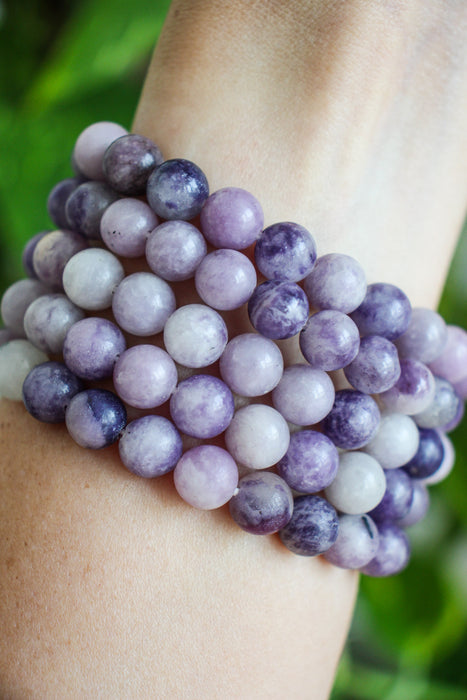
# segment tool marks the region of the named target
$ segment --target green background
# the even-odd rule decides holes
[[[76,135],[87,125],[98,120],[113,120],[129,128],[151,52],[169,4],[169,0],[64,0],[60,1],[30,0],[0,2],[0,292],[21,275],[20,256],[25,241],[38,231],[51,226],[45,208],[46,196],[55,182],[71,175],[69,157]],[[410,530],[414,553],[410,567],[399,576],[383,580],[363,579],[355,617],[335,685],[333,700],[465,700],[467,696],[467,475],[467,439],[462,425],[452,435],[458,454],[455,470],[447,481],[432,490],[432,509],[423,523]],[[461,238],[441,304],[442,313],[449,322],[467,326],[467,283],[465,277],[467,258],[467,235]]]

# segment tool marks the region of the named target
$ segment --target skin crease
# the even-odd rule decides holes
[[[181,503],[169,475],[151,483],[129,475],[120,464],[114,447],[95,453],[77,447],[61,426],[42,425],[28,416],[21,405],[3,400],[0,406],[0,694],[3,698],[216,698],[321,700],[328,697],[351,617],[357,586],[357,574],[333,568],[318,558],[310,559],[290,554],[275,537],[260,538],[243,533],[230,520],[225,509],[203,513]],[[152,62],[133,129],[155,139],[166,157],[192,158],[206,172],[212,191],[227,184],[249,188],[263,204],[267,223],[291,219],[308,227],[316,237],[319,254],[337,251],[355,256],[365,267],[369,281],[390,281],[403,287],[415,305],[435,306],[465,212],[467,190],[465,108],[467,6],[462,2],[288,2],[174,1]],[[295,342],[285,343],[288,361],[298,358]],[[248,326],[241,315],[231,315],[237,332]],[[179,286],[178,302],[187,302],[187,287]]]

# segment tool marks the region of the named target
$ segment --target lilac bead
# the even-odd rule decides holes
[[[361,514],[371,510],[379,504],[384,495],[386,487],[385,473],[377,461],[371,456],[359,451],[342,452],[339,457],[339,467],[335,479],[325,490],[326,499],[339,511],[350,514]]]
[[[89,248],[79,252],[70,259],[63,270],[63,287],[70,300],[83,309],[94,311],[108,309],[111,305],[114,291],[124,277],[124,269],[118,258],[109,251],[98,248]]]
[[[283,370],[283,360],[281,352],[275,343],[271,340],[254,333],[247,333],[234,337],[227,345],[220,359],[219,367],[222,378],[233,391],[242,396],[261,396],[272,390],[278,383],[281,378]]]
[[[77,177],[63,179],[55,185],[48,196],[47,205],[48,214],[57,228],[62,229],[69,229],[69,224],[66,214],[66,204],[67,200],[72,193],[84,180]]]
[[[380,420],[380,413],[376,402],[369,396],[357,391],[343,389],[336,392],[333,408],[324,420],[322,426],[323,431],[334,443],[338,447],[345,449],[358,449],[367,444],[375,436]]]
[[[120,399],[110,391],[99,389],[88,389],[77,394],[71,399],[65,414],[65,421],[69,433],[76,443],[85,448],[98,449],[111,445],[118,439],[126,424],[126,410]]]
[[[288,524],[280,531],[280,536],[283,543],[287,548],[296,554],[304,556],[316,556],[326,551],[335,543],[338,533],[338,517],[336,511],[325,499],[312,495],[305,495],[295,498],[292,517]]]
[[[397,520],[396,524],[400,527],[406,528],[414,525],[422,520],[428,511],[430,503],[430,498],[428,489],[423,480],[412,480],[413,493],[413,497],[407,513],[403,518]]]
[[[322,370],[313,368],[303,364],[298,364],[286,368],[279,383],[272,393],[273,406],[283,415],[286,420],[300,426],[311,425],[318,423],[329,413],[333,406],[335,395],[334,385],[328,374]]]
[[[442,482],[451,472],[454,466],[455,460],[455,452],[454,447],[450,439],[442,431],[438,430],[437,432],[444,449],[443,458],[439,467],[433,474],[421,480],[426,485],[431,485]]]
[[[196,270],[195,279],[196,290],[203,301],[213,308],[220,310],[229,310],[238,308],[247,302],[256,287],[257,278],[254,266],[246,256],[236,250],[220,249],[211,253],[204,258]]]
[[[418,361],[407,358],[400,360],[401,374],[398,380],[392,388],[384,392],[380,393],[378,399],[384,407],[391,411],[412,415],[420,412],[424,410],[429,406],[433,399],[435,391],[435,383],[434,378],[427,366]]]
[[[384,577],[396,574],[407,566],[410,556],[410,547],[408,539],[405,533],[398,527],[390,523],[381,523],[378,528],[379,536],[379,543],[378,550],[374,558],[367,564],[361,568],[362,573],[374,577]]]
[[[400,357],[415,359],[425,363],[429,363],[435,360],[441,353],[447,342],[447,328],[444,319],[436,312],[430,309],[417,307],[413,308],[409,324],[407,330],[396,341],[396,345],[398,349]]]
[[[456,392],[460,398],[464,401],[466,401],[467,399],[467,374],[464,378],[454,383],[454,387]]]
[[[76,322],[84,318],[84,312],[76,306],[63,294],[47,294],[40,297],[30,304],[24,316],[24,329],[29,340],[37,347],[48,353],[55,354],[61,353],[67,332]]]
[[[116,361],[113,372],[113,381],[116,392],[126,404],[143,409],[153,408],[162,405],[170,397],[176,386],[178,378],[175,364],[169,355],[159,347],[151,345],[137,345],[124,351]]]
[[[152,271],[164,279],[170,281],[180,281],[192,278],[197,268],[207,253],[207,247],[205,239],[197,228],[188,222],[175,220],[166,222],[156,227],[149,235],[146,246],[146,257],[148,264]]]
[[[379,534],[376,525],[368,515],[354,515],[344,514],[339,516],[339,527],[336,542],[323,554],[327,561],[336,566],[347,569],[359,569],[367,564],[377,553],[379,542]]]
[[[88,247],[87,241],[80,235],[74,232],[57,230],[46,234],[37,244],[34,250],[33,259],[33,264],[37,277],[47,284],[62,289],[62,279],[65,266],[74,255]]]
[[[105,211],[100,222],[100,232],[102,239],[109,250],[118,255],[130,258],[138,257],[144,255],[146,247],[147,238],[152,230],[158,225],[159,221],[152,209],[143,201],[128,197],[113,202]]]
[[[227,328],[221,316],[215,311],[204,305],[198,304],[190,304],[179,308],[169,318],[164,329],[164,343],[167,351],[176,362],[186,367],[196,368],[207,367],[218,359],[226,346],[228,338]]]
[[[301,288],[295,283],[284,281],[271,280],[260,284],[253,293],[248,303],[248,311],[251,323],[259,333],[268,338],[277,339],[289,338],[297,334],[304,327],[309,311],[309,305],[305,294]]]
[[[50,423],[57,423],[65,421],[65,412],[72,398],[83,389],[82,382],[64,364],[57,362],[48,362],[35,366],[28,374],[23,385],[23,401],[26,408],[31,415],[38,420]]]
[[[112,376],[114,366],[116,361],[126,348],[124,336],[116,325],[106,319],[94,317],[88,317],[74,324],[67,333],[63,348],[63,355],[65,363],[79,377],[89,380],[97,380]]]
[[[173,159],[164,162],[155,169],[149,177],[147,184],[147,197],[150,207],[162,218],[170,220],[176,219],[189,220],[197,216],[200,212],[209,194],[209,186],[205,175],[199,167],[189,160],[181,159]]]
[[[38,280],[28,279],[23,279],[14,283],[5,291],[1,300],[0,309],[4,324],[14,333],[24,337],[24,317],[27,309],[32,302],[49,291],[46,285]]]
[[[238,488],[229,503],[230,513],[235,522],[244,530],[252,534],[263,535],[275,533],[285,526],[291,518],[293,509],[293,498],[292,493],[285,481],[275,474],[268,472],[247,474],[239,481]]]
[[[362,336],[371,335],[382,336],[392,340],[400,336],[407,330],[411,315],[411,305],[406,295],[396,286],[384,283],[377,283],[368,286],[364,300],[360,305],[351,315],[359,329]]]
[[[357,327],[350,317],[339,311],[325,310],[316,313],[310,317],[300,334],[300,348],[306,360],[315,368],[329,371],[343,368],[351,362],[357,355],[360,344],[359,333]]]
[[[433,429],[419,428],[420,437],[418,450],[414,456],[404,467],[405,471],[414,479],[424,479],[435,473],[442,463],[444,456],[444,447],[438,432]]]
[[[459,410],[463,405],[461,400],[456,393],[451,383],[444,379],[439,377],[435,377],[435,391],[433,399],[429,406],[423,411],[412,416],[419,427],[430,428],[439,428],[449,424],[458,414]]]
[[[22,401],[22,387],[25,379],[32,368],[47,361],[49,359],[45,353],[32,345],[28,340],[20,339],[13,339],[0,347],[0,396],[15,401]]]
[[[376,523],[387,521],[392,521],[402,518],[408,513],[413,496],[413,482],[405,470],[401,469],[392,469],[385,472],[386,482],[386,489],[383,497],[380,502],[369,514]]]
[[[458,382],[464,379],[467,375],[467,332],[462,328],[452,325],[447,325],[447,340],[441,355],[434,361],[430,364],[430,368],[433,373],[448,380],[452,383]]]
[[[234,412],[234,401],[231,391],[224,382],[216,377],[208,375],[194,375],[179,383],[170,400],[170,410],[171,416],[177,428],[187,435],[198,438],[205,439],[214,437],[223,432],[231,422]]]
[[[335,478],[339,464],[338,452],[331,440],[321,433],[310,430],[304,430],[291,434],[288,450],[277,466],[278,473],[286,482],[292,488],[296,491],[304,493],[315,493],[329,486]]]
[[[208,197],[201,212],[201,228],[207,240],[214,246],[218,248],[229,248],[237,250],[242,250],[248,247],[260,236],[264,221],[263,211],[259,202],[253,195],[244,189],[233,187],[226,187],[215,192]]]
[[[141,477],[150,478],[161,476],[173,470],[182,454],[182,440],[180,435],[173,424],[164,417],[156,415],[147,415],[129,423],[124,430],[118,444],[120,458],[127,469]]]
[[[238,470],[234,460],[226,450],[213,445],[203,445],[193,448],[184,453],[175,467],[174,476],[174,481],[177,492],[186,502],[195,507],[205,510],[215,509],[227,503],[233,495],[237,487],[238,479]]]
[[[113,141],[104,154],[102,166],[106,180],[115,191],[127,195],[141,195],[145,193],[148,179],[153,170],[164,161],[159,148],[148,138],[135,134],[126,134]]]
[[[360,264],[350,256],[338,254],[329,254],[319,257],[311,272],[304,280],[304,288],[311,306],[318,310],[331,309],[337,310],[347,314],[355,310],[362,302],[365,296],[367,287],[365,274]]]
[[[462,421],[464,417],[465,411],[465,405],[463,401],[458,396],[459,402],[458,400],[457,410],[452,419],[448,422],[441,426],[440,426],[443,431],[447,433],[453,431]]]
[[[6,328],[0,328],[0,346],[4,345],[15,338],[14,334],[10,329]]]
[[[252,469],[264,469],[276,464],[284,455],[289,447],[290,435],[286,421],[277,411],[269,406],[261,404],[250,404],[237,410],[225,434],[225,440],[227,448],[232,456],[240,463]]]
[[[118,124],[112,122],[102,121],[93,124],[89,126],[80,133],[75,144],[73,154],[73,159],[79,171],[91,179],[100,180],[104,180],[103,163],[104,155],[109,145],[115,140],[128,133],[127,130]]]
[[[395,345],[384,337],[376,336],[368,336],[361,339],[358,353],[354,360],[344,369],[344,374],[351,385],[356,389],[365,393],[372,394],[380,393],[389,389],[396,383],[400,376],[401,371],[397,349]]]
[[[309,231],[299,224],[288,222],[274,224],[264,229],[255,246],[255,262],[260,272],[268,279],[298,282],[308,275],[313,268],[317,257],[315,241]]]
[[[25,245],[22,254],[22,261],[23,267],[28,277],[33,279],[37,279],[37,275],[34,269],[33,262],[33,256],[35,248],[38,242],[46,235],[51,231],[42,231],[33,236]]]
[[[116,321],[122,329],[137,336],[145,337],[153,335],[162,331],[168,319],[176,307],[175,296],[171,287],[163,280],[149,272],[137,272],[125,277],[114,291],[112,302],[112,310]]]
[[[402,466],[412,459],[417,451],[419,443],[419,432],[417,426],[412,418],[404,414],[396,413],[382,414],[378,429],[373,439],[362,448],[362,450],[374,457],[381,465],[385,469],[394,469]]]
[[[91,181],[82,183],[72,193],[67,201],[65,209],[70,228],[89,239],[100,239],[100,225],[101,219],[107,207],[119,197],[106,183]]]

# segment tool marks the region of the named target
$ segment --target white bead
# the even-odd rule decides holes
[[[235,414],[225,434],[225,439],[228,450],[235,459],[242,464],[252,469],[264,469],[277,463],[286,454],[290,440],[290,435],[287,423],[280,413],[271,407],[260,404],[250,404],[238,410]]]
[[[392,469],[400,467],[404,465],[411,460],[417,451],[419,443],[419,431],[413,419],[405,414],[397,413],[384,414],[383,412],[378,429],[375,436],[363,449],[363,451],[374,457],[384,469]]]
[[[79,252],[70,259],[64,269],[63,276],[63,285],[66,293],[70,300],[78,306],[84,309],[93,311],[106,309],[110,307],[114,290],[124,277],[124,270],[117,257],[107,250],[96,248],[90,248]]]
[[[164,342],[167,351],[176,362],[186,367],[196,368],[205,367],[218,360],[227,343],[228,337],[227,329],[224,321],[218,313],[209,307],[201,304],[188,304],[177,309],[166,322],[164,330]]]
[[[332,484],[325,489],[326,498],[335,508],[344,513],[353,514],[360,514],[368,512],[377,506],[383,497],[386,487],[386,480],[384,472],[379,463],[371,456],[362,452],[357,451],[353,452],[345,452],[340,455],[338,472]]]
[[[35,347],[27,340],[17,339],[0,346],[0,397],[2,397],[16,401],[22,401],[22,388],[25,378],[32,368],[49,360],[45,353]]]

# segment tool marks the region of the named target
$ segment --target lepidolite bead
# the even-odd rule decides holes
[[[106,150],[103,158],[102,167],[106,180],[117,192],[127,195],[144,195],[149,176],[154,169],[164,161],[159,148],[149,138],[135,134],[125,134],[112,142]]]
[[[23,385],[23,401],[26,408],[31,415],[42,422],[57,423],[65,421],[65,412],[72,398],[83,389],[82,383],[63,363],[55,362],[48,362],[35,366],[28,374]]]
[[[122,329],[136,336],[145,337],[153,335],[162,331],[168,319],[175,310],[176,304],[174,292],[168,283],[150,272],[136,272],[124,278],[114,291],[112,299],[112,310],[116,321]]]
[[[84,447],[94,449],[100,449],[114,443],[119,437],[126,424],[126,411],[124,405],[116,395],[109,391],[101,389],[88,389],[77,394],[71,399],[65,414],[65,421],[69,433],[76,443]]]
[[[65,229],[69,228],[69,223],[67,218],[65,209],[67,200],[72,193],[83,181],[83,180],[77,177],[65,179],[57,183],[50,192],[47,202],[47,208],[50,218],[59,229]]]
[[[61,353],[67,332],[76,322],[84,318],[84,312],[74,304],[63,294],[47,294],[38,298],[28,306],[24,318],[24,329],[29,340],[37,347],[48,353],[55,354]]]
[[[442,431],[438,430],[437,432],[444,449],[443,458],[439,467],[434,473],[424,479],[418,480],[412,479],[413,483],[420,481],[424,484],[430,486],[434,484],[439,483],[447,477],[453,469],[455,461],[455,452],[453,444],[447,435],[445,435]]]
[[[360,569],[364,574],[375,577],[383,577],[393,575],[400,572],[408,563],[410,556],[410,547],[408,539],[404,531],[395,525],[388,523],[381,523],[378,528],[379,538],[379,543],[377,552],[374,558],[367,564]]]
[[[278,474],[283,478],[290,487],[299,492],[306,493],[315,493],[320,491],[331,484],[335,477],[339,466],[339,459],[338,452],[331,440],[321,433],[310,430],[302,430],[292,434],[287,452],[277,465]]]
[[[90,181],[81,184],[72,192],[67,201],[65,209],[70,229],[92,240],[96,240],[100,239],[100,222],[103,214],[107,207],[119,197],[105,182]]]
[[[116,361],[113,372],[113,381],[116,392],[124,402],[131,406],[144,409],[153,408],[159,406],[169,399],[176,386],[178,378],[175,364],[167,352],[156,346],[152,345],[141,344],[132,347],[124,351]]]
[[[380,414],[377,404],[370,396],[357,391],[343,389],[336,392],[333,408],[323,421],[322,427],[323,431],[334,443],[338,447],[345,449],[358,449],[369,443],[376,433],[380,422]]]
[[[62,278],[65,266],[73,256],[87,248],[88,244],[85,238],[78,234],[71,231],[56,230],[46,234],[37,244],[34,250],[33,259],[33,264],[37,277],[47,284],[60,289],[62,288]]]
[[[147,239],[150,233],[159,223],[158,218],[151,208],[143,201],[130,197],[126,197],[112,203],[105,211],[100,222],[100,231],[102,239],[109,250],[118,255],[132,258],[142,256],[145,252]]]
[[[284,417],[288,421],[301,426],[317,424],[331,411],[334,402],[335,394],[334,386],[328,374],[322,370],[313,368],[304,364],[297,364],[286,368],[278,384],[274,390],[272,396],[274,406]]]
[[[325,558],[333,565],[347,569],[359,569],[367,564],[377,553],[379,542],[379,534],[376,525],[368,515],[357,515],[341,514],[339,518],[339,526],[337,540],[324,554]]]
[[[435,360],[441,353],[447,342],[447,328],[444,319],[436,312],[430,309],[418,307],[413,309],[407,330],[396,340],[396,345],[398,349],[400,357],[407,357],[418,360],[424,363],[429,363]]]
[[[413,495],[412,500],[407,513],[404,517],[397,520],[396,524],[400,527],[404,528],[412,526],[419,522],[424,518],[428,511],[430,503],[430,498],[428,489],[423,480],[412,479]]]
[[[250,298],[248,305],[248,311],[251,322],[255,329],[265,337],[273,339],[285,339],[295,335],[304,327],[309,311],[309,306],[305,293],[297,284],[285,281],[270,280],[258,285]]]
[[[392,469],[385,472],[386,482],[386,489],[381,501],[369,514],[377,523],[385,521],[393,521],[402,518],[408,513],[413,497],[413,482],[405,470],[401,469]]]
[[[33,262],[33,257],[35,248],[40,240],[51,231],[46,230],[35,234],[32,238],[28,240],[24,247],[22,254],[22,261],[23,267],[28,277],[33,279],[37,279],[37,274],[34,269]]]
[[[365,393],[372,394],[380,393],[391,388],[400,377],[401,370],[396,346],[386,338],[379,336],[368,336],[361,339],[358,354],[351,363],[344,368],[344,374],[351,385],[356,389]]]
[[[419,428],[420,437],[418,449],[414,457],[403,467],[412,478],[417,479],[425,478],[430,476],[436,472],[442,463],[444,456],[444,447],[440,437],[437,431],[433,429]]]
[[[291,518],[293,509],[293,498],[292,493],[285,481],[275,474],[268,472],[262,472],[247,475],[240,479],[237,490],[229,503],[230,514],[236,523],[244,530],[252,534],[263,535],[275,533],[285,526]]]
[[[310,273],[316,261],[316,246],[313,238],[309,231],[299,224],[288,222],[274,224],[264,229],[255,246],[255,261],[259,270],[267,279],[286,280],[293,282],[300,281]]]
[[[231,422],[234,412],[234,402],[232,393],[225,383],[216,377],[208,375],[194,375],[179,383],[170,400],[170,410],[171,416],[178,429],[187,435],[198,438],[205,439],[214,437],[223,432]]]
[[[464,379],[467,375],[467,331],[457,326],[447,325],[447,341],[441,353],[434,361],[430,363],[430,368],[433,373],[448,380],[454,384]]]
[[[357,325],[362,336],[371,335],[379,335],[392,340],[400,336],[407,330],[411,316],[411,306],[409,300],[402,290],[393,285],[385,283],[376,283],[368,286],[364,300],[351,316]]]
[[[78,377],[88,380],[98,380],[112,376],[115,363],[126,348],[126,343],[123,335],[119,328],[112,322],[102,318],[88,317],[77,322],[69,330],[64,341],[63,354],[65,363]]]
[[[146,193],[149,205],[162,218],[171,220],[175,219],[190,220],[199,214],[209,194],[209,187],[206,177],[200,168],[191,161],[183,159],[173,159],[164,162],[155,169],[148,178]]]
[[[238,308],[248,301],[256,286],[257,278],[254,266],[248,258],[239,251],[227,249],[219,249],[209,254],[202,260],[195,273],[195,284],[197,292],[203,301],[213,308],[220,310],[229,310]]]
[[[124,430],[118,443],[120,458],[127,469],[141,477],[148,478],[157,477],[172,471],[182,454],[182,439],[175,427],[168,419],[157,415],[147,415],[130,422]]]
[[[326,497],[335,508],[344,513],[353,514],[360,514],[370,511],[379,504],[384,495],[386,487],[386,480],[384,471],[377,461],[371,456],[359,451],[342,452],[339,457],[339,467],[335,479],[325,490]]]
[[[378,399],[383,406],[391,411],[403,413],[411,415],[424,411],[431,403],[433,399],[435,391],[435,383],[433,375],[426,365],[416,360],[407,358],[400,360],[401,373],[399,378],[392,388],[384,392],[380,393]]]
[[[221,375],[226,384],[236,393],[242,396],[261,396],[272,390],[281,379],[284,365],[282,354],[278,347],[273,341],[255,333],[245,333],[237,336],[230,340],[220,358],[219,366]]]
[[[177,463],[174,472],[174,484],[179,494],[186,502],[195,507],[205,510],[215,509],[227,503],[234,494],[238,481],[238,471],[235,461],[227,451],[214,445],[200,445],[185,452]]]
[[[260,236],[264,221],[263,211],[259,202],[252,194],[243,189],[234,187],[227,187],[219,190],[210,195],[206,201],[201,212],[201,228],[207,240],[214,246],[218,248],[229,248],[237,250],[242,250],[248,247]]]
[[[105,152],[110,144],[116,139],[128,133],[127,130],[115,122],[101,121],[90,125],[80,133],[75,144],[73,154],[73,159],[79,171],[91,179],[100,180],[104,180],[103,164],[103,160]]]
[[[38,280],[30,279],[23,279],[14,283],[5,291],[1,300],[0,309],[3,322],[12,332],[17,334],[22,338],[24,335],[24,317],[27,309],[31,303],[41,296],[47,293],[49,289],[45,284]]]
[[[219,359],[228,341],[227,328],[223,319],[218,313],[209,307],[201,304],[190,304],[179,308],[169,317],[164,328],[164,343],[167,351],[176,362],[184,366],[194,368],[206,367]]]
[[[146,258],[149,266],[155,274],[168,281],[180,281],[192,278],[197,268],[205,256],[207,251],[206,241],[200,231],[193,225],[185,221],[174,220],[165,222],[155,228],[149,235],[146,246]]]
[[[47,361],[49,359],[45,353],[37,348],[28,341],[23,339],[14,339],[0,346],[0,396],[15,401],[21,401],[23,384],[26,377],[32,368]]]
[[[315,368],[329,371],[343,368],[356,358],[360,344],[360,339],[357,327],[350,317],[339,311],[325,310],[316,313],[309,318],[300,334],[300,348],[306,360]]]
[[[124,269],[118,258],[109,251],[97,248],[88,248],[77,253],[68,261],[63,271],[63,286],[67,295],[71,301],[81,308],[94,311],[106,309],[111,306],[114,291],[124,277]]]
[[[280,532],[280,536],[283,543],[287,548],[296,554],[304,556],[315,556],[328,550],[335,543],[338,533],[338,517],[335,509],[323,498],[313,495],[305,495],[294,498],[294,508],[292,516],[289,522]]]
[[[277,463],[284,455],[289,447],[290,435],[287,423],[280,413],[269,406],[261,404],[250,404],[237,410],[225,434],[225,440],[227,448],[232,456],[240,463],[252,469],[264,469]]]
[[[352,257],[340,254],[329,254],[318,258],[311,272],[304,280],[304,289],[308,297],[311,306],[318,310],[331,309],[337,310],[347,314],[355,310],[364,299],[367,287],[365,274],[360,264]]]
[[[419,443],[419,432],[417,426],[412,418],[404,414],[396,413],[390,413],[381,415],[381,419],[376,433],[372,440],[361,449],[375,458],[381,465],[385,469],[394,469],[402,466],[409,462],[417,451]]]
[[[451,421],[455,418],[463,404],[460,398],[456,393],[452,384],[443,378],[438,377],[434,377],[435,383],[435,391],[433,399],[429,406],[423,411],[414,415],[414,420],[420,427],[429,428],[440,428],[450,424]]]

